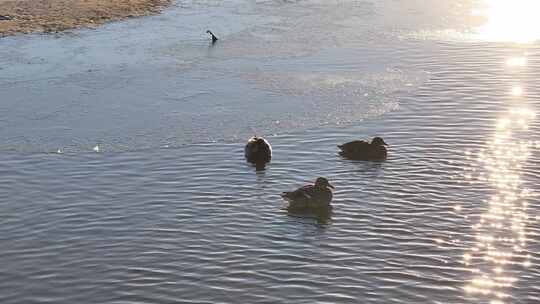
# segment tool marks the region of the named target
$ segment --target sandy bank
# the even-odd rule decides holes
[[[0,37],[19,33],[42,32],[55,32],[83,26],[95,26],[109,21],[150,14],[159,12],[163,7],[171,3],[171,0],[0,0]]]

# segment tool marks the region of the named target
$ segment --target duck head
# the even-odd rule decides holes
[[[264,138],[260,137],[255,137],[255,140],[256,144],[261,145],[267,144],[266,143],[266,142]]]
[[[251,152],[255,153],[258,152],[259,149],[262,149],[266,143],[266,141],[261,137],[254,137],[248,141],[250,146]]]
[[[328,188],[335,189],[333,185],[331,185],[327,179],[323,177],[320,177],[316,179],[315,183],[315,187],[322,189],[324,189]]]
[[[372,140],[371,144],[377,146],[388,146],[381,137],[374,137]]]

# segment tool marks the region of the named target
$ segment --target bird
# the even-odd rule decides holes
[[[338,148],[342,150],[338,153],[343,157],[354,160],[361,160],[376,161],[385,160],[387,156],[387,150],[385,146],[389,146],[385,142],[381,137],[374,137],[370,143],[366,141],[362,140],[357,140],[346,143],[342,145],[338,145]]]
[[[212,44],[213,44],[219,39],[209,30],[207,30],[206,33],[210,34],[212,39]]]
[[[330,184],[326,178],[322,177],[318,177],[313,185],[309,184],[290,192],[283,192],[281,195],[285,200],[289,202],[288,210],[323,209],[327,209],[331,208],[331,202],[333,195],[334,186]]]
[[[264,169],[264,165],[270,161],[272,156],[272,149],[268,141],[262,137],[254,136],[248,140],[244,150],[245,157],[247,161],[258,166],[262,166]]]

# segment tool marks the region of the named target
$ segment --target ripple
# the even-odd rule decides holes
[[[536,117],[540,92],[537,70],[540,52],[535,45],[528,46],[525,62],[523,47],[480,42],[403,40],[400,47],[384,51],[389,38],[380,39],[365,53],[345,48],[316,55],[314,44],[301,49],[302,58],[292,61],[281,44],[279,63],[269,61],[264,42],[252,48],[266,60],[255,68],[238,57],[232,66],[247,66],[240,75],[220,60],[208,61],[219,66],[216,87],[227,91],[229,74],[273,98],[263,100],[285,103],[298,97],[296,106],[306,107],[304,102],[314,96],[313,111],[285,118],[276,129],[274,117],[261,127],[274,147],[274,158],[264,171],[257,172],[243,158],[244,135],[254,130],[246,128],[235,138],[200,136],[196,128],[205,124],[209,114],[225,108],[221,101],[207,98],[216,92],[199,86],[178,96],[183,104],[200,102],[210,112],[176,126],[180,114],[167,111],[163,131],[174,125],[174,132],[140,133],[146,140],[157,134],[169,134],[138,146],[135,138],[105,135],[106,141],[96,139],[98,132],[65,145],[41,149],[44,140],[17,133],[6,136],[6,148],[23,143],[31,145],[31,154],[8,148],[0,156],[0,262],[0,303],[238,303],[305,303],[410,303],[515,303],[539,301],[540,260],[535,248],[540,232],[536,189],[539,177],[539,123]],[[313,181],[316,176],[325,176],[337,187],[329,220],[287,214],[279,193]],[[390,144],[389,159],[381,163],[351,161],[338,157],[336,145],[346,141],[380,135]],[[263,8],[290,9],[289,26],[306,2],[300,1],[279,5],[272,1]],[[370,60],[379,64],[389,58],[394,70],[368,69]],[[238,41],[224,46],[226,58],[240,49]],[[195,135],[198,140],[184,146],[177,137]],[[363,4],[362,9],[368,19],[378,6]],[[209,74],[202,67],[191,80],[205,79]],[[327,66],[322,64],[338,54],[348,55]],[[343,26],[351,27],[361,20],[340,20]],[[158,106],[137,103],[145,112]],[[261,32],[269,39],[275,38],[266,26]],[[134,83],[143,87],[151,80],[137,79]],[[168,50],[187,49],[196,58],[191,45]],[[33,153],[37,151],[56,151],[61,146],[63,153]],[[235,118],[235,112],[223,112],[226,119]],[[84,109],[88,104],[73,103],[72,107]],[[29,88],[36,94],[41,91],[33,85]],[[98,142],[100,153],[91,152]],[[245,31],[232,37],[250,36]],[[164,137],[168,146],[159,148]],[[109,88],[100,80],[98,88]],[[520,95],[512,91],[519,85]],[[413,89],[402,88],[411,82]]]

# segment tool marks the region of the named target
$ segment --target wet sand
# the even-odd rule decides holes
[[[168,0],[57,0],[0,0],[0,37],[20,33],[43,32],[56,32],[68,29],[89,26],[96,26],[110,21],[156,13],[164,7],[172,2]]]

